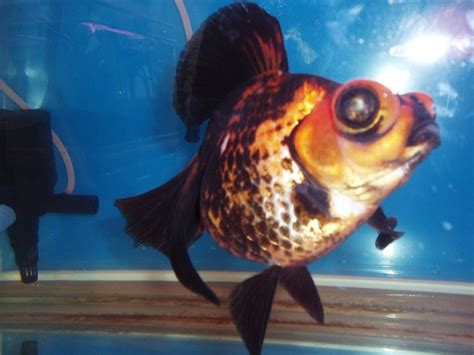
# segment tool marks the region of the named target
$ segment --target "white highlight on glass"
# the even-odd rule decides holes
[[[423,34],[425,35],[420,35],[409,41],[405,44],[393,46],[389,51],[389,55],[396,57],[402,57],[414,62],[425,64],[432,64],[443,58],[447,55],[449,48],[451,44],[448,36],[440,34]]]
[[[392,244],[391,244],[384,248],[381,252],[383,256],[388,258],[395,257],[397,253],[396,251],[396,247],[395,247],[392,242]]]
[[[407,91],[407,88],[410,81],[411,75],[410,70],[406,69],[389,65],[388,65],[381,68],[375,75],[374,79],[384,85],[388,88],[394,93],[402,93]]]

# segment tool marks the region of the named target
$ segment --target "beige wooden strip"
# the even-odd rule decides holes
[[[195,335],[205,337],[238,337],[227,310],[228,296],[236,282],[209,282],[210,286],[222,300],[222,307],[217,307],[188,291],[176,282],[164,281],[87,281],[77,282],[43,281],[33,285],[24,285],[18,282],[0,282],[0,328],[120,332]],[[433,351],[442,348],[443,352],[466,351],[474,347],[474,298],[469,295],[456,295],[452,294],[320,286],[319,289],[326,313],[326,325],[317,325],[281,288],[277,292],[270,320],[268,338],[285,343],[292,342],[328,343],[332,344],[347,343],[371,347],[375,344],[391,344],[392,349],[404,350],[404,344],[410,344],[417,351]]]

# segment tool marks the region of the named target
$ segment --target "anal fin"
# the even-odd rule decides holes
[[[251,355],[260,354],[262,347],[276,289],[282,268],[278,266],[273,266],[268,269],[246,280],[235,287],[232,292],[230,298],[230,311],[237,328],[248,350]]]
[[[295,267],[287,267],[282,269],[280,280],[280,284],[284,287],[293,299],[306,310],[309,315],[319,323],[324,323],[324,312],[322,303],[319,294],[311,276],[311,275],[305,266],[297,266]]]

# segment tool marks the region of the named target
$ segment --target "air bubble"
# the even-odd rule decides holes
[[[442,224],[443,228],[447,231],[448,231],[448,232],[452,230],[453,228],[452,224],[448,221],[443,221]]]

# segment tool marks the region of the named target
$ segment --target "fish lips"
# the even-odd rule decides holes
[[[441,139],[439,126],[437,124],[433,119],[428,120],[421,122],[414,127],[408,139],[408,146],[413,146],[425,144],[429,145],[433,149],[437,147],[441,144]]]

